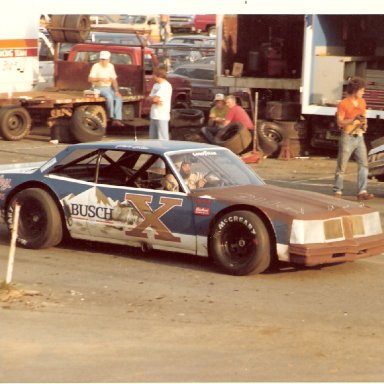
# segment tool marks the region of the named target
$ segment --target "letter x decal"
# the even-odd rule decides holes
[[[144,232],[148,227],[152,227],[156,231],[155,235],[155,239],[168,241],[181,242],[180,237],[174,236],[168,228],[160,219],[163,215],[175,207],[182,206],[183,199],[163,197],[160,198],[160,206],[153,212],[150,205],[154,196],[146,195],[126,194],[125,199],[133,204],[143,218],[144,220],[135,228],[125,233],[130,236],[148,238],[148,234]]]

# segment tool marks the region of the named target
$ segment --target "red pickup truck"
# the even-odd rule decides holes
[[[147,47],[143,48],[138,46],[112,45],[86,43],[84,44],[77,44],[72,47],[68,55],[67,62],[85,63],[92,64],[98,61],[100,51],[107,50],[111,52],[111,63],[115,65],[117,74],[122,65],[126,68],[132,67],[132,76],[137,77],[137,67],[142,67],[144,62],[144,79],[141,79],[144,84],[144,96],[148,96],[154,83],[153,75],[153,70],[159,63],[157,58],[153,50]],[[172,86],[172,108],[189,108],[190,104],[191,88],[192,88],[190,80],[183,76],[170,74],[166,77]],[[84,90],[91,86],[85,77],[81,79],[77,78],[73,80],[73,87],[79,87],[79,82]],[[118,78],[118,81],[122,89],[122,93],[135,94],[139,88],[134,90],[130,87],[124,87],[122,79]],[[141,108],[141,114],[145,116],[149,114],[150,106],[149,102],[144,99]],[[133,88],[140,86],[134,85]]]

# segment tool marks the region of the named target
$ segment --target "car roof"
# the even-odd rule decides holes
[[[214,145],[203,143],[169,140],[157,140],[145,139],[143,140],[123,140],[100,142],[83,143],[70,145],[68,149],[103,149],[107,150],[116,149],[122,149],[141,150],[144,152],[160,155],[168,152],[181,151],[211,149],[223,149],[225,148]]]

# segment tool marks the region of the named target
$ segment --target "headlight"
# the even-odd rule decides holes
[[[379,212],[373,212],[368,214],[339,217],[326,220],[293,220],[290,239],[290,244],[303,244],[324,243],[344,240],[347,238],[353,238],[366,237],[374,235],[381,234],[382,230]]]

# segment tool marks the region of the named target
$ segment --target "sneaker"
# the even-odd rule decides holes
[[[366,192],[362,192],[357,195],[357,200],[360,201],[369,200],[374,198],[375,196],[372,194]]]
[[[60,143],[59,142],[58,140],[50,140],[49,143],[52,144],[56,145]]]
[[[115,127],[124,127],[124,123],[120,120],[113,120],[112,122],[112,126]]]

